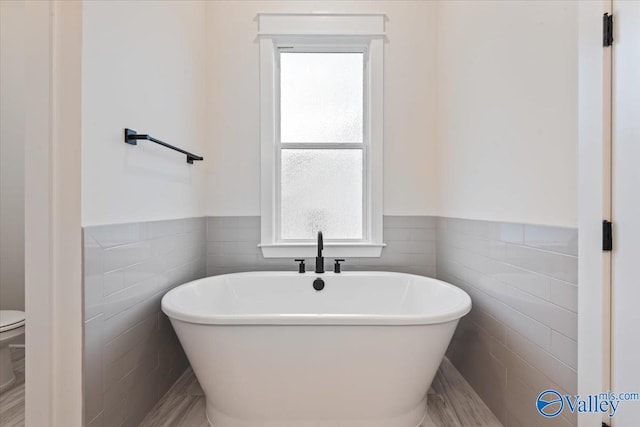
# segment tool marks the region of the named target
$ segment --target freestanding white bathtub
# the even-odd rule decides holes
[[[426,415],[426,395],[459,320],[472,308],[469,296],[459,288],[435,279],[406,274],[382,272],[305,273],[285,272],[250,272],[209,277],[184,284],[167,293],[162,300],[162,309],[169,316],[206,397],[206,413],[211,425],[217,427],[417,427]],[[311,284],[320,276],[326,285],[323,290],[317,292]]]

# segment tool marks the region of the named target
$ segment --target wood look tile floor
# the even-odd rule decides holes
[[[431,419],[425,422],[424,427],[503,427],[498,420],[449,361],[445,359],[439,369],[428,395],[428,411]],[[209,427],[205,414],[205,402],[202,390],[192,370],[188,369],[156,405],[142,422],[139,427]],[[11,349],[17,381],[14,387],[0,394],[0,427],[24,427],[24,380],[25,376],[24,349]]]
[[[445,359],[441,365],[428,393],[428,412],[431,419],[424,422],[423,427],[503,427],[499,421],[449,361]],[[189,368],[155,406],[142,422],[139,427],[209,427],[205,414],[205,399],[201,388],[192,370]]]
[[[24,349],[12,348],[11,353],[16,381],[15,385],[11,388],[1,393],[0,394],[0,427],[23,427],[25,424],[25,374]]]

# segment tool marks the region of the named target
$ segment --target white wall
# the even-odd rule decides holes
[[[24,1],[0,1],[0,309],[24,309],[24,136],[24,106],[25,102],[24,85],[25,58],[24,47]]]
[[[433,215],[570,226],[577,225],[577,2],[423,1],[239,1],[181,2],[114,2],[88,2],[84,9],[83,136],[83,225],[203,215],[260,215],[260,180],[257,12],[280,11],[384,12],[388,16],[385,52],[385,215]],[[205,155],[205,161],[188,167],[180,155],[144,142],[134,148],[122,143],[122,128],[131,127]]]
[[[461,1],[417,2],[215,1],[208,4],[208,116],[207,209],[208,215],[259,215],[260,166],[258,90],[258,51],[255,16],[259,12],[333,11],[348,12],[385,12],[388,17],[385,51],[385,215],[434,215],[567,226],[577,225],[577,3],[569,1],[539,2]]]
[[[84,226],[90,225],[197,216],[204,215],[204,182],[206,163],[187,164],[185,156],[142,140],[137,147],[123,143],[123,128],[129,127],[201,155],[207,143],[205,122],[206,100],[206,25],[205,3],[201,1],[96,1],[84,3],[83,32],[83,86],[82,221]]]
[[[567,226],[577,226],[577,163],[578,1],[440,1],[438,5],[438,150],[440,215],[456,217]]]
[[[388,215],[436,215],[435,146],[435,2],[395,1],[364,2],[360,1],[216,1],[208,3],[208,108],[207,215],[260,215],[259,87],[257,29],[256,15],[260,12],[302,12],[323,11],[346,12],[383,12],[387,14],[387,41],[385,47],[385,108],[384,213]]]

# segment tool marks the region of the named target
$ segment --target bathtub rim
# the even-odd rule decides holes
[[[458,302],[450,311],[435,315],[431,313],[407,314],[385,314],[381,315],[363,314],[333,314],[311,313],[275,314],[271,313],[232,315],[217,314],[199,315],[184,312],[171,304],[171,295],[178,293],[181,288],[194,285],[213,278],[263,274],[271,276],[283,275],[298,276],[298,272],[282,271],[251,271],[247,272],[228,273],[216,276],[209,276],[182,284],[167,292],[163,297],[161,303],[161,309],[169,318],[192,324],[219,326],[262,326],[277,325],[300,326],[373,326],[428,325],[445,323],[459,320],[471,311],[472,303],[470,296],[463,290],[453,284],[434,278],[406,273],[379,271],[351,271],[338,273],[342,276],[362,276],[374,274],[380,276],[407,276],[438,283],[447,287],[457,294]],[[308,277],[326,277],[338,275],[331,272],[319,274],[307,272]]]

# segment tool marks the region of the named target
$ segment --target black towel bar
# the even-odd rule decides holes
[[[186,155],[187,163],[191,164],[195,161],[202,161],[204,157],[196,155],[174,146],[154,138],[147,134],[137,134],[137,132],[131,129],[125,128],[124,131],[124,142],[131,145],[137,145],[137,140],[147,140],[179,152]]]

